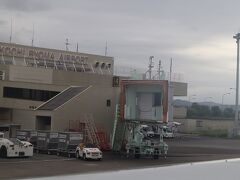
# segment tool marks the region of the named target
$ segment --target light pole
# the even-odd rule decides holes
[[[236,38],[237,48],[237,64],[236,79],[236,92],[235,107],[235,120],[233,134],[235,136],[237,136],[238,132],[237,133],[238,129],[238,114],[239,108],[238,108],[239,92],[239,45],[240,33],[238,33],[234,36],[233,37],[235,40]]]
[[[233,91],[234,91],[235,95],[236,93],[236,88],[228,88]]]
[[[224,101],[223,100],[224,100],[224,96],[227,95],[231,94],[230,93],[226,93],[222,95],[222,104],[222,106]]]

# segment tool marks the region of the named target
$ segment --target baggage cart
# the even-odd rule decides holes
[[[59,133],[58,149],[57,154],[58,155],[68,155],[66,156],[71,157],[75,156],[76,149],[79,144],[83,142],[83,133],[81,132],[66,132],[62,133]]]
[[[47,135],[47,153],[50,154],[56,154],[58,149],[59,133],[57,132],[48,132]]]
[[[48,148],[47,146],[48,142],[47,144],[48,137],[47,139],[48,132],[44,131],[38,131],[37,134],[37,141],[36,152],[38,153],[43,152],[41,153],[46,152],[47,152]]]

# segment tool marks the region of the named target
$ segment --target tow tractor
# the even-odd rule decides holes
[[[97,160],[101,160],[102,158],[102,152],[96,145],[92,144],[86,144],[82,143],[78,145],[76,149],[76,157],[77,159],[82,158],[83,160],[92,159]]]
[[[28,157],[33,156],[33,146],[31,143],[24,141],[20,141],[19,139],[15,138],[8,138],[10,139],[4,138],[4,133],[0,133],[0,157],[6,158],[9,157]]]
[[[140,156],[149,156],[154,158],[152,159],[158,159],[161,154],[165,157],[166,157],[168,149],[168,145],[163,141],[163,130],[162,125],[158,124],[144,124],[137,123],[133,124],[129,134],[128,135],[128,140],[126,145],[127,157],[129,157],[133,155],[135,158],[140,158]]]

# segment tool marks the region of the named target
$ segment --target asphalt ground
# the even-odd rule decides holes
[[[240,140],[212,138],[193,136],[187,136],[166,140],[169,147],[168,155],[166,158],[162,157],[158,160],[154,160],[151,158],[144,158],[136,159],[132,158],[128,159],[122,154],[110,152],[104,152],[104,159],[101,161],[88,161],[78,160],[74,158],[60,157],[55,155],[39,154],[34,154],[34,156],[30,158],[16,158],[0,159],[0,179],[11,179],[26,178],[43,177],[63,175],[89,173],[109,171],[113,171],[131,169],[154,167],[165,166],[169,166],[175,164],[223,159],[240,158]]]

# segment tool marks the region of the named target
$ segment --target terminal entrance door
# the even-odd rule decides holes
[[[51,116],[36,116],[36,130],[51,130]]]

